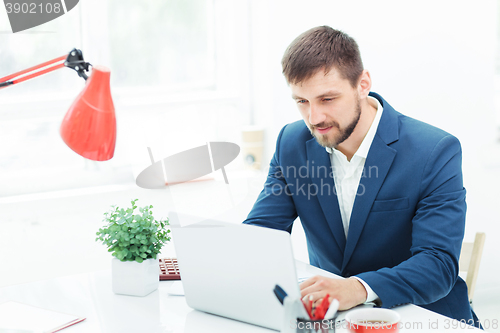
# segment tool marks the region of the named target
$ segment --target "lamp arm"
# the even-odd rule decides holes
[[[0,89],[19,83],[58,69],[64,67],[70,68],[76,71],[78,75],[86,80],[88,77],[85,72],[89,70],[90,63],[85,62],[83,58],[82,51],[75,48],[66,56],[65,55],[40,64],[4,77],[0,79]],[[45,69],[40,70],[41,68]]]
[[[81,50],[74,48],[75,49],[71,50],[66,59],[63,65],[74,70],[78,73],[78,75],[86,80],[88,79],[88,77],[85,72],[88,72],[91,65],[90,63],[84,61],[83,55]]]

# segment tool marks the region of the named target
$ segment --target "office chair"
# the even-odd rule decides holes
[[[484,232],[478,232],[476,234],[474,242],[463,242],[460,256],[459,261],[459,272],[467,272],[466,278],[466,282],[468,289],[468,293],[469,301],[472,306],[472,301],[478,274],[481,259],[486,236]]]

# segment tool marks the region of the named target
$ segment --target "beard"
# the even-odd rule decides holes
[[[361,113],[361,105],[358,97],[354,111],[354,115],[350,123],[344,128],[340,128],[340,125],[336,121],[332,121],[328,123],[324,122],[313,126],[307,125],[310,131],[320,145],[324,147],[336,148],[340,144],[350,137],[357,125],[359,121]],[[317,134],[313,129],[317,127],[322,128],[326,128],[330,127],[338,129],[338,133],[336,133],[333,137],[329,137],[328,134]]]

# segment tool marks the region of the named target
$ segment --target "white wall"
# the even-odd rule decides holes
[[[356,39],[360,48],[365,67],[372,73],[373,90],[381,94],[393,107],[404,113],[442,128],[459,137],[464,146],[466,157],[475,157],[472,149],[485,142],[492,142],[494,135],[494,101],[493,97],[494,61],[496,46],[496,1],[431,1],[407,2],[393,0],[375,1],[311,1],[306,5],[301,1],[272,1],[258,0],[252,2],[253,60],[256,123],[268,126],[268,140],[275,141],[275,135],[285,123],[299,119],[299,115],[292,102],[288,88],[281,74],[280,61],[285,49],[294,38],[306,30],[315,26],[328,25],[346,32]],[[268,151],[268,158],[273,153]]]

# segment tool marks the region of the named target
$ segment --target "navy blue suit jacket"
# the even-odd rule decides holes
[[[378,128],[367,157],[352,212],[347,240],[344,232],[336,194],[329,155],[314,139],[303,121],[288,124],[280,132],[266,183],[245,223],[291,231],[294,220],[299,216],[305,231],[311,264],[344,277],[359,276],[380,296],[381,306],[387,308],[406,303],[412,303],[459,320],[464,319],[470,324],[474,324],[465,282],[458,276],[458,262],[465,226],[466,204],[462,176],[460,143],[455,137],[437,128],[398,113],[379,94],[369,93],[379,100],[384,109]]]

